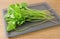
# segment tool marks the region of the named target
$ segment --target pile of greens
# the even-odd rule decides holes
[[[7,31],[10,31],[15,30],[17,26],[16,25],[16,24],[21,26],[21,25],[27,21],[30,22],[35,22],[40,21],[41,22],[45,20],[55,18],[53,16],[49,15],[50,13],[49,14],[47,10],[38,10],[30,9],[26,6],[29,6],[25,3],[17,4],[19,3],[16,4],[11,4],[8,8],[6,16],[5,14],[5,19],[7,23]]]

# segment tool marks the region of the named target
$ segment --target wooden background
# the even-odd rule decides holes
[[[49,3],[52,8],[59,14],[60,14],[60,0],[0,0],[0,39],[60,39],[60,26],[57,26],[45,29],[33,32],[19,36],[13,37],[14,38],[9,38],[6,36],[4,23],[3,20],[2,12],[3,14],[2,10],[3,12],[3,9],[7,8],[10,4],[15,3],[21,3],[23,1],[28,2],[26,3],[31,4],[38,3],[45,2]]]

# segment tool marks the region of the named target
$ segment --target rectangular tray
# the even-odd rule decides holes
[[[10,33],[6,32],[6,33],[8,37],[14,37],[15,36],[24,34],[30,32],[42,29],[49,27],[56,26],[56,25],[60,25],[60,16],[56,14],[56,12],[46,3],[40,3],[36,4],[33,4],[29,6],[28,7],[32,9],[43,10],[49,10],[47,11],[51,12],[51,14],[55,16],[56,19],[52,21],[55,21],[56,23],[57,24],[50,22],[51,21],[38,25],[37,25],[26,30],[21,32],[14,31],[8,32]],[[20,29],[28,26],[33,24],[35,23],[26,23],[21,27],[16,28],[19,29]],[[7,10],[4,10],[3,12],[3,16],[6,14]],[[8,27],[5,25],[7,25],[4,19],[5,27]],[[5,28],[5,30],[6,30],[6,29]]]

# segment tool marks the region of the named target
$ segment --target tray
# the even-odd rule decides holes
[[[6,33],[8,37],[14,37],[15,36],[24,34],[30,32],[42,29],[54,26],[59,25],[60,25],[60,16],[56,14],[56,12],[47,4],[49,3],[36,3],[38,4],[33,4],[27,7],[31,9],[44,10],[49,10],[47,11],[51,12],[51,14],[55,16],[56,19],[52,20],[56,22],[56,24],[49,21],[42,24],[37,25],[28,29],[24,31],[20,32],[15,31],[7,32]],[[23,26],[22,24],[22,27],[17,27],[17,29],[21,29],[30,25],[35,24],[35,23],[26,22]],[[7,10],[5,10],[7,9],[3,10],[3,16],[6,14]],[[8,27],[5,25],[7,25],[5,21],[5,18],[4,20],[5,28]],[[5,29],[5,30],[6,30],[7,29]]]

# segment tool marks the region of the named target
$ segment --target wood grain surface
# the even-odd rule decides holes
[[[3,9],[7,8],[10,4],[15,3],[27,2],[29,4],[39,3],[44,2],[48,2],[46,3],[50,4],[51,7],[59,14],[60,14],[60,0],[0,0],[0,39],[60,39],[60,26],[57,26],[48,28],[41,30],[39,30],[34,32],[28,33],[20,36],[12,37],[14,38],[9,38],[7,37],[5,31],[6,33],[4,24],[3,19]]]

